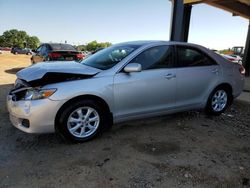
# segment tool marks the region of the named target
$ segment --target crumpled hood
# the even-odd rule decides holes
[[[68,74],[72,75],[72,74],[89,76],[94,75],[100,72],[101,70],[72,61],[68,62],[70,61],[65,62],[61,61],[63,62],[48,62],[38,63],[27,68],[23,69],[16,74],[18,78],[27,81],[27,82],[42,79],[45,75],[49,73],[52,74],[54,73],[58,75],[58,74],[62,73],[63,74]]]

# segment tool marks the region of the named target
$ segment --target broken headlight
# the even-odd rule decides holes
[[[56,91],[56,89],[37,89],[31,88],[33,89],[28,89],[25,94],[24,99],[25,100],[33,100],[44,99],[49,97],[55,93]]]

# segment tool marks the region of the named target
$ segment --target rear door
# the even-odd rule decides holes
[[[114,91],[115,109],[116,114],[114,114],[118,119],[123,117],[132,116],[149,113],[157,113],[164,110],[171,108],[175,105],[176,84],[175,73],[176,69],[173,66],[173,50],[171,46],[163,45],[165,46],[158,46],[150,48],[146,50],[133,59],[130,63],[138,63],[142,65],[142,72],[126,73],[122,71],[116,74],[114,78]]]
[[[176,101],[176,105],[185,107],[202,104],[207,98],[209,94],[210,89],[215,86],[219,76],[220,76],[221,72],[218,64],[206,54],[200,50],[192,47],[184,46],[176,46],[176,56],[177,64],[178,68],[176,70],[177,86]]]

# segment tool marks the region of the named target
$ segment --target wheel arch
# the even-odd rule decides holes
[[[216,85],[218,86],[214,88],[216,89],[220,87],[224,87],[223,88],[227,89],[227,91],[229,91],[232,96],[233,92],[233,89],[230,83],[229,83],[223,82],[225,83],[222,83],[218,85]]]
[[[82,95],[74,97],[66,101],[59,109],[56,114],[56,116],[54,122],[55,127],[59,119],[60,115],[65,108],[74,102],[81,100],[91,100],[95,101],[99,104],[101,105],[101,106],[107,114],[108,115],[111,122],[113,122],[113,115],[107,102],[102,98],[98,96],[89,94],[85,94],[87,95]],[[56,127],[55,128],[56,130]]]
[[[230,105],[232,103],[233,99],[233,88],[230,83],[224,82],[219,84],[211,90],[207,98],[207,100],[206,105],[211,95],[215,90],[219,88],[223,88],[227,90],[229,92],[230,96]]]

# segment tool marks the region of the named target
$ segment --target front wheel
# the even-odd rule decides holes
[[[217,88],[211,93],[207,102],[206,108],[206,112],[209,114],[214,115],[219,115],[224,112],[231,103],[232,101],[232,96],[228,89],[222,88],[224,87],[221,87]]]
[[[101,107],[93,101],[91,100],[80,100],[82,101],[73,102],[75,103],[70,105],[66,107],[65,107],[59,118],[58,122],[56,124],[56,128],[59,133],[64,137],[69,140],[75,142],[84,142],[89,140],[95,137],[100,134],[106,125],[107,124],[107,120]]]

